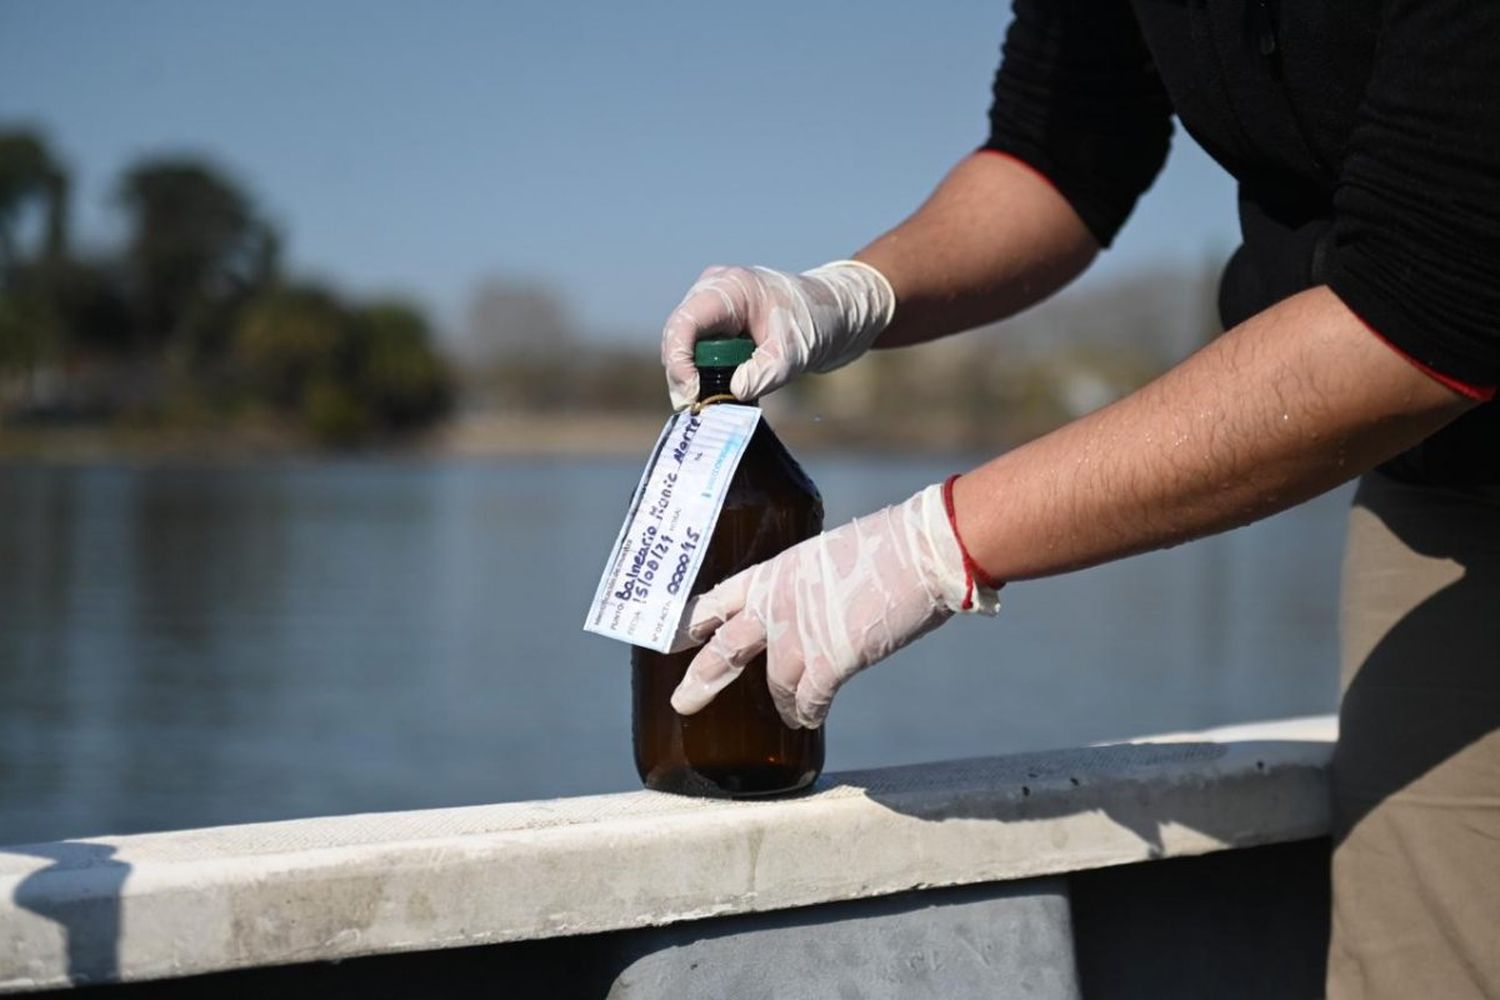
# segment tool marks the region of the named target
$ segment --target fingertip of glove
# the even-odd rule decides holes
[[[746,370],[748,363],[739,366],[731,377],[730,388],[731,393],[740,400],[748,402],[753,397],[747,396],[749,377]]]
[[[674,379],[669,372],[667,380],[669,399],[674,410],[680,410],[690,405],[697,399],[699,392],[698,380],[696,374],[689,380],[682,380]]]
[[[740,401],[751,402],[778,387],[779,383],[773,372],[753,357],[738,367],[731,378],[730,390]]]
[[[685,716],[695,714],[708,705],[722,688],[733,677],[721,678],[722,683],[716,684],[707,683],[690,672],[679,684],[670,698],[670,704],[677,713]]]
[[[712,592],[703,594],[690,599],[684,611],[682,629],[686,636],[693,641],[700,644],[706,641],[713,632],[723,621],[723,617],[708,599]]]
[[[802,710],[799,705],[797,716],[799,727],[810,730],[818,730],[823,724],[826,717],[826,712],[819,714],[810,714]]]
[[[782,721],[788,728],[795,729],[802,728],[796,707],[795,695],[779,687],[772,681],[769,685],[773,703]]]
[[[670,699],[670,703],[674,711],[685,716],[694,714],[707,704],[707,699],[699,696],[697,692],[690,691],[688,682],[684,680],[674,692]]]

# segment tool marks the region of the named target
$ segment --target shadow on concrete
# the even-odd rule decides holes
[[[27,876],[17,886],[12,897],[17,906],[58,923],[66,936],[68,976],[74,985],[108,982],[118,980],[121,921],[121,891],[132,866],[113,858],[117,848],[108,844],[68,841],[51,843],[0,847],[0,853],[41,857],[54,863]],[[75,876],[87,882],[87,892],[71,892],[68,883]]]
[[[1063,989],[1026,993],[1042,1000],[1074,996],[1066,936],[1066,895],[1059,880],[1050,879],[930,890],[765,913],[722,917],[657,927],[484,946],[240,970],[176,979],[120,984],[87,992],[117,1000],[262,1000],[268,996],[288,1000],[415,1000],[421,998],[508,1000],[653,1000],[664,996],[721,997],[731,1000],[774,1000],[779,997],[864,996],[874,987],[878,995],[924,999],[996,995],[994,990],[933,991],[931,980],[962,983],[965,970],[980,979],[1020,958],[1033,967],[1027,977],[1036,984],[1052,980]],[[847,991],[817,989],[831,979],[857,984]],[[880,968],[881,957],[893,960],[894,968]],[[74,995],[59,990],[43,996]]]
[[[1263,772],[1283,765],[1289,750],[1326,745],[1320,741],[1259,740],[1241,742],[1189,742],[1118,744],[854,772],[831,776],[833,784],[856,787],[871,800],[897,813],[932,822],[961,819],[1025,822],[1053,819],[1088,812],[1099,812],[1141,839],[1151,859],[1164,854],[1162,830],[1169,826],[1181,826],[1227,841],[1241,840],[1245,831],[1265,824],[1251,804],[1236,809],[1220,791],[1205,795],[1183,794],[1170,810],[1153,800],[1152,786],[1160,788],[1169,768],[1211,763],[1226,756],[1235,747],[1252,751],[1256,771],[1228,781],[1259,782]],[[995,786],[1010,783],[1018,795],[1008,799],[995,797]],[[1139,783],[1140,794],[1130,794],[1132,783]],[[1186,777],[1186,783],[1201,782],[1201,777]]]
[[[674,984],[699,982],[709,995],[764,997],[797,994],[784,988],[800,978],[836,973],[860,995],[861,969],[909,988],[901,996],[1012,995],[942,990],[965,975],[1036,985],[1055,972],[1051,989],[1029,995],[1057,997],[1213,996],[1226,999],[1311,995],[1321,988],[1328,925],[1327,840],[994,884],[915,891],[879,898],[691,922],[665,927],[474,948],[254,970],[112,987],[103,992],[124,998],[256,997],[385,998],[417,996],[626,997],[661,995]],[[1230,841],[1257,824],[1254,813],[1225,807],[1223,794],[1183,795],[1170,811],[1153,802],[1148,788],[1179,765],[1217,761],[1230,751],[1224,743],[1122,744],[836,775],[885,808],[934,822],[963,818],[1020,823],[1097,810],[1137,835],[1159,857],[1166,824],[1185,825]],[[131,870],[108,844],[68,842],[6,849],[54,861],[25,879],[14,894],[17,905],[57,922],[67,933],[69,977],[74,984],[107,982],[119,978],[120,890]],[[1239,746],[1263,751],[1270,769],[1296,741],[1260,741]],[[98,888],[84,897],[67,891],[67,880],[77,873]],[[994,787],[1014,780],[1017,796],[997,797]],[[1257,768],[1242,775],[1247,782],[1261,781]]]
[[[97,991],[114,1000],[262,1000],[409,1000],[415,998],[537,1000],[619,1000],[676,995],[761,1000],[798,996],[1005,997],[1101,1000],[1204,997],[1233,1000],[1321,996],[1327,915],[1327,839],[1010,882],[913,891],[883,897],[599,934],[226,972],[186,978],[110,986]]]
[[[1185,789],[1164,806],[1153,792],[1176,766],[1222,759],[1234,749],[1248,752],[1255,769],[1224,780],[1254,783],[1288,759],[1306,759],[1304,741],[1266,740],[1235,743],[1200,742],[1114,745],[1063,752],[940,764],[937,787],[947,780],[952,792],[935,796],[931,770],[921,788],[901,788],[900,776],[871,771],[866,796],[891,810],[932,823],[958,819],[1029,823],[1089,812],[1099,812],[1143,841],[1151,861],[1066,873],[1073,930],[1073,949],[1081,995],[1089,1000],[1211,996],[1221,1000],[1259,1000],[1264,997],[1322,996],[1330,931],[1329,840],[1323,838],[1164,860],[1163,830],[1182,826],[1233,844],[1261,824],[1265,798],[1251,794],[1238,803],[1221,791],[1193,794],[1202,778],[1184,777]],[[994,796],[996,782],[1014,781],[1020,799]],[[846,782],[858,785],[860,775],[843,775]]]

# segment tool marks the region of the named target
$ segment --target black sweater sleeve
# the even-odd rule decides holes
[[[983,148],[1013,155],[1045,175],[1066,198],[1101,245],[1108,246],[1164,163],[1171,136],[1171,107],[1127,0],[1014,0],[1014,19],[1005,39],[990,112],[991,134]]]
[[[1492,388],[1500,382],[1500,73],[1494,66],[1500,51],[1500,5],[1486,0],[1389,0],[1371,75],[1335,193],[1334,254],[1329,286],[1364,321],[1404,352],[1442,374],[1474,387]]]

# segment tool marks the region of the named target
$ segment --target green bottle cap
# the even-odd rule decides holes
[[[696,365],[702,367],[733,368],[749,360],[754,350],[754,343],[746,337],[741,336],[731,339],[707,339],[696,341],[694,359]]]

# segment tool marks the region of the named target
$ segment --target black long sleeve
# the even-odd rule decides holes
[[[995,79],[990,135],[983,148],[1008,153],[1037,169],[1059,189],[1101,245],[1109,246],[1143,192],[1148,189],[1165,160],[1171,136],[1171,107],[1127,0],[1015,0],[1015,16],[1003,46],[1003,58]]]
[[[1500,54],[1500,4],[1475,0],[1388,0],[1370,79],[1348,145],[1335,197],[1334,257],[1329,286],[1366,322],[1403,351],[1438,372],[1472,386],[1492,388],[1500,383],[1500,73],[1494,66]]]

